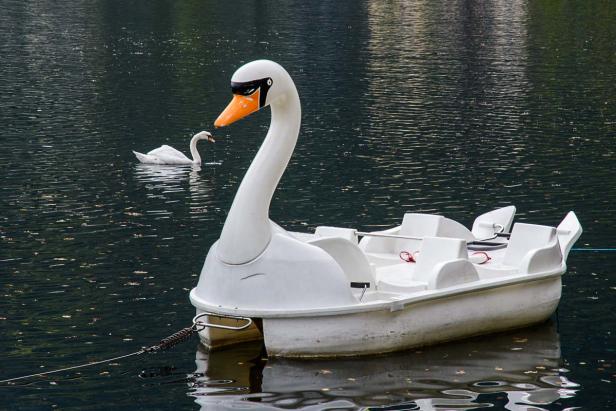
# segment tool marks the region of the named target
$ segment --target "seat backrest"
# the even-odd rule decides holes
[[[436,237],[442,220],[444,217],[438,215],[415,213],[405,213],[400,229],[399,234],[418,237]]]
[[[322,237],[308,242],[308,244],[316,246],[327,252],[337,263],[346,275],[350,282],[366,282],[370,283],[370,289],[374,291],[375,283],[375,277],[369,262],[365,255],[356,244],[346,239],[338,237]]]
[[[509,232],[515,215],[516,210],[515,206],[509,206],[500,208],[483,214],[476,218],[473,224],[472,230],[471,230],[476,239],[480,240],[489,238],[493,236],[495,232],[500,232],[495,226],[501,226],[503,232]]]
[[[413,279],[419,281],[428,282],[430,278],[435,265],[442,262],[460,259],[467,259],[466,241],[461,239],[438,237],[425,237],[422,242],[419,254],[416,257],[417,263],[414,272]]]
[[[569,252],[574,244],[581,235],[583,230],[574,212],[570,211],[558,226],[557,229],[557,234],[559,241],[563,258],[566,261]]]
[[[356,230],[349,228],[336,227],[326,226],[318,226],[315,230],[315,235],[317,238],[334,237],[343,238],[348,240],[355,244],[357,244]]]
[[[556,235],[556,228],[548,226],[520,223],[516,223],[513,227],[508,245],[503,258],[503,264],[509,266],[519,266],[525,255],[531,250],[545,247],[557,240]]]
[[[440,237],[454,238],[463,239],[467,241],[471,241],[475,240],[475,238],[471,231],[463,225],[454,220],[447,218],[443,218],[439,224],[439,228],[437,232],[437,236]]]
[[[405,213],[402,223],[400,227],[399,235],[423,238],[424,237],[434,237],[438,236],[439,227],[444,217],[437,215],[414,213]],[[395,246],[396,252],[403,250],[414,252],[421,246],[420,240],[398,239]]]
[[[475,240],[473,234],[465,227],[461,224],[455,221],[439,215],[415,213],[406,213],[400,227],[399,235],[403,236],[422,237],[442,237],[463,239],[469,241]],[[414,251],[421,246],[416,240],[410,240],[400,239],[397,244],[398,250]]]

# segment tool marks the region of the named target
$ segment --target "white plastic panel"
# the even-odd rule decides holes
[[[326,237],[310,241],[309,244],[316,246],[322,249],[330,255],[342,269],[347,276],[349,282],[366,282],[370,283],[370,289],[375,290],[375,281],[372,269],[369,262],[364,253],[360,250],[358,246],[345,238],[335,237]]]
[[[315,230],[315,236],[319,238],[328,237],[336,237],[343,238],[357,245],[357,237],[355,229],[338,227],[324,226],[318,226]]]
[[[534,249],[544,248],[557,241],[556,236],[556,229],[553,227],[539,225],[520,223],[516,223],[513,228],[508,246],[503,259],[503,264],[510,266],[520,266],[525,255],[530,251]]]
[[[460,259],[467,259],[466,243],[464,240],[438,237],[427,237],[423,240],[420,252],[416,258],[417,262],[414,274],[415,281],[429,282],[433,274],[433,270],[438,263]]]
[[[582,233],[582,228],[577,217],[573,211],[570,211],[563,220],[557,227],[557,233],[563,257],[565,261],[574,243],[578,240]]]
[[[472,232],[476,239],[484,239],[492,237],[494,233],[499,231],[497,227],[500,226],[503,232],[510,232],[511,227],[516,211],[515,206],[509,206],[501,208],[483,214],[476,218],[473,224]]]

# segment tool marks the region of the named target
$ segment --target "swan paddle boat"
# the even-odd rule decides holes
[[[350,227],[319,226],[313,233],[289,232],[269,219],[270,201],[295,147],[300,127],[301,108],[297,90],[289,74],[273,61],[259,60],[244,65],[235,72],[231,81],[233,99],[215,122],[216,127],[226,126],[266,106],[271,107],[271,123],[266,137],[242,181],[229,211],[219,239],[210,247],[197,286],[190,291],[190,301],[196,308],[201,342],[212,348],[262,338],[271,357],[329,357],[363,355],[388,352],[521,327],[544,321],[555,311],[561,296],[561,276],[566,270],[566,257],[583,230],[574,212],[569,212],[557,227],[514,222],[516,208],[510,205],[478,215],[470,229],[455,221],[440,215],[409,213],[403,215],[399,226],[376,232],[362,232]]]
[[[133,151],[134,154],[141,163],[148,164],[175,165],[197,165],[201,164],[201,157],[197,149],[197,141],[204,140],[214,143],[215,141],[210,132],[202,131],[192,136],[189,147],[192,159],[189,158],[184,154],[178,150],[168,145],[164,145],[145,154],[139,152]]]

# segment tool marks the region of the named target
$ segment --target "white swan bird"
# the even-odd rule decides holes
[[[156,149],[150,151],[146,154],[134,151],[133,152],[137,158],[141,163],[152,164],[181,165],[196,165],[201,164],[201,157],[197,149],[197,142],[200,140],[205,140],[209,142],[215,142],[215,141],[210,132],[202,131],[193,136],[190,142],[190,151],[192,159],[189,158],[177,149],[167,145],[163,145]]]
[[[511,229],[515,211],[512,205],[477,216],[472,231],[459,223],[439,215],[406,213],[400,226],[374,233],[364,233],[352,228],[318,226],[314,233],[289,232],[268,219],[273,194],[294,150],[300,129],[301,109],[298,93],[290,75],[278,64],[266,59],[246,63],[234,73],[231,80],[233,99],[213,124],[217,127],[227,126],[267,106],[271,107],[271,123],[266,136],[238,189],[217,242],[210,247],[197,285],[189,295],[200,319],[206,316],[207,324],[198,332],[202,341],[207,346],[219,346],[263,337],[269,355],[297,357],[344,356],[387,352],[519,327],[545,320],[555,311],[561,296],[561,276],[566,270],[566,255],[583,230],[574,213],[570,212],[558,227],[518,223]],[[401,261],[401,251],[416,252],[416,261]],[[486,256],[477,262],[470,258],[476,251]]]

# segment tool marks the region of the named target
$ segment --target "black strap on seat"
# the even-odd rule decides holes
[[[496,250],[504,248],[508,245],[506,242],[501,242],[479,241],[472,241],[467,243],[467,249],[475,251],[483,251]]]
[[[370,288],[370,283],[368,282],[351,282],[350,285],[351,288],[357,288],[361,289]]]

